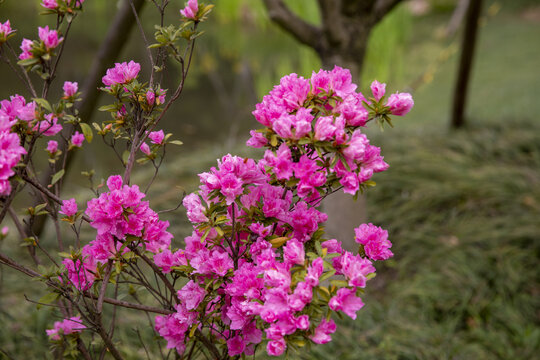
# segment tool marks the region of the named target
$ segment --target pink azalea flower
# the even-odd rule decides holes
[[[53,136],[62,130],[62,125],[58,124],[58,118],[51,113],[44,116],[44,120],[40,121],[34,126],[32,130],[37,132],[42,135],[47,136]]]
[[[191,310],[196,309],[205,297],[206,291],[194,282],[191,279],[182,289],[178,291],[178,297],[182,302],[187,310]]]
[[[244,352],[246,345],[245,341],[244,340],[240,335],[236,335],[228,340],[227,341],[228,352],[229,356],[233,357],[239,355],[240,355]]]
[[[54,9],[58,8],[58,4],[56,0],[42,0],[41,5],[42,6],[48,9]]]
[[[303,265],[305,261],[305,253],[303,244],[299,240],[293,238],[293,239],[289,240],[283,248],[283,253],[284,261],[288,263],[293,264]]]
[[[399,116],[403,116],[407,114],[412,108],[414,106],[414,102],[411,95],[408,93],[394,93],[396,94],[391,94],[385,106],[389,107],[391,114]]]
[[[389,249],[393,245],[388,239],[388,232],[370,223],[361,225],[357,228],[355,228],[355,241],[363,245],[367,257],[373,260],[385,260],[393,256],[393,254]]]
[[[118,84],[124,84],[128,83],[137,78],[139,72],[141,68],[139,64],[133,61],[128,62],[130,63],[122,62],[124,63],[115,63],[115,67],[111,68],[106,71],[106,75],[102,79],[103,83],[108,86],[112,86]]]
[[[164,134],[163,130],[158,130],[160,131],[150,132],[150,134],[148,136],[152,143],[161,145],[164,139]]]
[[[198,10],[198,1],[196,0],[189,0],[186,4],[185,8],[181,10],[180,11],[180,12],[184,17],[195,20]]]
[[[54,323],[53,329],[46,330],[47,335],[53,340],[60,340],[61,336],[69,335],[79,333],[87,327],[83,324],[80,316],[75,316],[77,317],[72,317],[68,319],[64,319],[64,320],[60,322],[58,321]]]
[[[64,97],[68,98],[72,97],[77,93],[78,89],[78,83],[76,82],[65,81],[63,86],[64,96]]]
[[[83,134],[82,134],[77,131],[75,131],[71,138],[71,144],[76,147],[81,147],[83,142],[85,138]]]
[[[146,99],[147,103],[149,106],[153,106],[155,102],[155,92],[152,90],[148,90],[146,94]]]
[[[278,340],[272,340],[268,342],[267,347],[267,351],[268,355],[275,356],[279,356],[283,354],[287,346],[285,340],[282,338]]]
[[[22,51],[23,52],[19,55],[19,59],[21,60],[24,60],[32,57],[31,51],[33,46],[33,41],[25,38],[23,38],[20,48]]]
[[[327,343],[331,341],[330,335],[335,332],[337,328],[335,322],[331,319],[328,321],[324,319],[320,323],[315,330],[314,334],[309,337],[314,342],[318,344],[322,344]]]
[[[63,203],[60,210],[60,213],[65,215],[68,216],[72,216],[76,214],[77,212],[77,204],[74,198],[67,200],[63,200]]]
[[[356,297],[356,289],[340,288],[337,292],[335,296],[331,298],[328,304],[331,309],[335,311],[342,311],[354,320],[356,317],[356,312],[364,306],[363,302],[360,297]]]
[[[7,41],[7,36],[14,32],[11,27],[10,22],[8,19],[4,24],[0,23],[0,44],[6,41]]]
[[[47,50],[50,50],[56,48],[63,40],[63,38],[59,38],[58,36],[58,32],[55,30],[49,30],[48,26],[43,27],[45,28],[39,27],[38,28],[38,32],[40,40],[43,41],[44,44]]]
[[[204,214],[205,210],[201,203],[200,197],[193,193],[186,196],[183,200],[183,204],[187,211],[187,215],[189,220],[194,223],[198,223],[207,222],[208,218]]]
[[[315,139],[321,141],[327,141],[331,140],[334,136],[336,129],[332,116],[326,117],[321,117],[317,119],[315,126]]]
[[[374,98],[375,98],[376,101],[380,101],[380,100],[385,94],[386,84],[384,83],[380,83],[376,80],[374,80],[371,85],[370,87]]]

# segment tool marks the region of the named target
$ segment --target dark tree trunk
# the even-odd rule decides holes
[[[82,122],[89,123],[94,112],[101,92],[96,89],[101,85],[101,79],[107,68],[111,66],[118,57],[127,42],[130,33],[135,23],[135,19],[130,4],[130,0],[124,0],[122,5],[116,14],[108,31],[105,38],[94,59],[89,72],[85,79],[81,90],[83,99],[79,104],[78,108],[80,117]],[[48,217],[44,216],[39,216],[34,219],[34,223],[32,229],[33,234],[39,237],[43,230]],[[145,2],[144,0],[133,0],[134,7],[139,14]],[[44,174],[41,182],[46,184],[54,173],[50,168]],[[65,168],[67,173],[75,155],[69,154],[67,159]],[[69,139],[74,128],[71,126],[64,130],[65,137]],[[61,142],[60,149],[65,154],[67,150],[67,145]],[[38,197],[33,205],[36,206],[43,201]]]
[[[331,69],[336,65],[350,69],[355,83],[360,84],[360,75],[367,46],[368,38],[374,26],[402,0],[317,0],[322,20],[321,26],[315,26],[304,21],[289,10],[282,0],[264,0],[270,17],[274,22],[300,42],[313,48],[318,54],[325,69]],[[346,249],[355,251],[357,247],[354,242],[354,233],[353,229],[366,220],[366,205],[365,196],[360,196],[356,203],[349,194],[338,192],[325,199],[323,206],[329,217],[325,225],[328,235],[342,241]]]
[[[465,112],[468,86],[470,79],[470,75],[473,62],[474,53],[476,42],[478,25],[482,4],[482,0],[471,0],[467,9],[465,29],[463,35],[462,49],[458,72],[455,86],[452,112],[451,127],[455,128],[459,128],[465,125]]]

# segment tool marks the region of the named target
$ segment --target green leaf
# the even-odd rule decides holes
[[[52,108],[50,104],[46,99],[42,98],[34,98],[33,100],[48,111],[51,112],[53,112]]]
[[[91,128],[88,124],[84,123],[81,123],[79,124],[86,139],[88,143],[91,143],[93,138],[93,132]]]
[[[112,104],[108,105],[102,106],[97,109],[100,111],[106,111],[113,112],[117,111],[117,106],[115,104]]]
[[[333,276],[336,272],[336,270],[333,270],[329,271],[323,274],[319,279],[320,282],[321,280],[321,282],[327,279],[328,279]]]
[[[65,170],[63,169],[57,172],[57,173],[53,175],[51,182],[51,186],[53,185],[60,180],[63,176],[65,172]]]
[[[122,159],[124,163],[125,164],[126,164],[129,158],[130,152],[126,150],[125,150],[122,155]]]
[[[173,140],[169,142],[169,143],[177,145],[183,145],[183,142],[179,140]]]
[[[50,304],[57,300],[59,298],[59,294],[58,294],[54,292],[53,293],[49,293],[40,298],[36,307],[39,309],[42,307],[42,304]]]
[[[17,64],[21,66],[30,66],[38,63],[39,61],[39,59],[35,58],[31,57],[33,58],[29,58],[22,60],[18,61]]]

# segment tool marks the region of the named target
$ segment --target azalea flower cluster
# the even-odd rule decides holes
[[[24,60],[35,57],[39,57],[45,54],[49,54],[63,41],[63,37],[60,37],[57,30],[52,30],[47,26],[43,27],[38,27],[38,33],[40,42],[33,41],[25,38],[23,40],[20,47],[22,52],[19,56],[19,60]]]
[[[311,79],[305,79],[294,74],[282,78],[280,83],[258,104],[253,114],[266,129],[251,132],[252,137],[247,144],[253,147],[270,147],[265,156],[266,165],[277,169],[276,178],[288,181],[293,174],[299,179],[298,196],[312,198],[326,190],[336,181],[340,183],[345,193],[356,194],[362,185],[371,179],[373,174],[387,169],[388,165],[380,154],[380,149],[370,144],[369,139],[359,130],[369,121],[375,119],[389,119],[389,115],[405,115],[412,107],[414,103],[409,93],[393,93],[384,104],[385,85],[376,81],[371,85],[373,97],[367,98],[362,94],[355,91],[357,86],[352,83],[349,71],[336,66],[332,71],[321,70],[313,73]]]
[[[129,105],[134,106],[143,110],[149,115],[151,114],[155,115],[161,110],[159,106],[165,104],[166,90],[156,87],[149,87],[144,84],[139,83],[137,79],[141,68],[140,64],[133,61],[116,63],[114,67],[107,70],[106,75],[102,77],[102,81],[105,86],[102,90],[116,97],[117,101],[113,104],[103,107],[101,110],[110,112],[114,120],[104,129],[104,134],[110,130],[117,131],[129,122]],[[143,153],[147,145],[143,143]]]
[[[34,103],[27,104],[24,98],[18,95],[14,95],[8,100],[4,100],[0,101],[0,196],[10,195],[11,189],[9,178],[15,174],[13,169],[21,159],[22,155],[27,153],[20,141],[18,134],[12,131],[13,126],[20,120],[25,121],[30,121],[34,119],[35,105]]]
[[[139,190],[137,185],[124,185],[120,175],[110,176],[107,181],[108,191],[89,201],[85,212],[91,220],[90,225],[97,230],[97,237],[82,248],[82,255],[64,259],[63,263],[66,268],[70,282],[79,290],[86,290],[91,287],[96,277],[97,266],[120,257],[131,249],[128,245],[137,246],[137,244],[130,244],[130,239],[139,238],[141,249],[156,253],[169,247],[172,235],[166,231],[169,226],[169,222],[159,220],[158,214],[151,209],[148,202],[142,200],[146,195]],[[72,200],[64,201],[61,211],[67,216],[74,216],[78,210],[73,198]]]
[[[0,45],[8,40],[8,36],[15,32],[11,27],[10,21],[8,20],[3,23],[0,22]]]
[[[47,334],[51,340],[61,340],[62,335],[63,336],[77,334],[83,330],[87,327],[83,324],[80,316],[75,316],[77,317],[72,317],[64,320],[55,322],[53,328],[45,330]]]
[[[321,225],[328,217],[316,208],[322,198],[342,186],[344,191],[353,194],[376,172],[385,170],[388,166],[380,155],[380,149],[371,145],[359,128],[373,118],[395,114],[403,115],[413,106],[410,94],[394,94],[384,103],[385,84],[372,83],[373,97],[367,98],[358,93],[347,70],[337,67],[332,71],[320,71],[307,80],[293,74],[283,78],[280,84],[258,105],[254,115],[267,128],[259,132],[253,132],[249,144],[269,148],[261,161],[226,155],[208,172],[200,174],[201,184],[198,192],[188,195],[184,200],[188,218],[193,224],[193,234],[185,239],[185,247],[177,250],[166,249],[154,256],[155,263],[166,273],[187,276],[190,280],[177,293],[178,303],[175,314],[156,317],[156,329],[168,342],[168,347],[183,353],[195,330],[207,332],[215,341],[226,345],[229,357],[254,354],[256,345],[265,340],[267,353],[278,357],[288,348],[302,346],[307,339],[319,344],[329,342],[337,327],[331,317],[332,312],[341,312],[354,319],[358,310],[364,305],[360,296],[367,281],[376,273],[372,262],[393,257],[387,232],[372,224],[364,224],[355,229],[355,240],[359,245],[358,253],[346,252],[337,239],[326,239]]]

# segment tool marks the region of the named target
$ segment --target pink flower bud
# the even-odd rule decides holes
[[[9,231],[9,228],[6,226],[2,227],[2,228],[0,232],[1,235],[5,237],[5,235],[6,237]]]
[[[376,80],[372,82],[371,86],[371,90],[373,94],[373,97],[378,101],[384,96],[385,92],[386,84],[384,83],[380,83]]]
[[[56,153],[58,149],[58,145],[57,141],[51,140],[49,141],[48,141],[46,150],[52,155],[52,154]]]
[[[144,143],[142,143],[140,147],[140,149],[144,154],[149,155],[151,154],[151,151],[148,144]]]
[[[78,132],[78,131],[74,131],[76,132],[72,135],[71,140],[72,145],[76,147],[81,147],[84,140],[84,135]]]
[[[180,13],[185,17],[191,19],[196,19],[196,17],[198,10],[198,1],[196,0],[189,0],[183,10],[180,10]]]
[[[0,44],[6,41],[7,40],[7,36],[13,32],[14,30],[11,29],[10,22],[8,19],[4,24],[0,23]]]
[[[64,96],[67,97],[72,97],[77,93],[78,89],[78,83],[76,82],[65,81],[63,86]]]
[[[412,98],[411,94],[407,93],[396,93],[391,95],[385,105],[390,108],[391,114],[399,116],[402,116],[408,113],[412,108],[414,104],[413,98]]]
[[[148,90],[146,94],[146,99],[147,103],[149,106],[153,106],[155,102],[155,94],[153,90]]]

